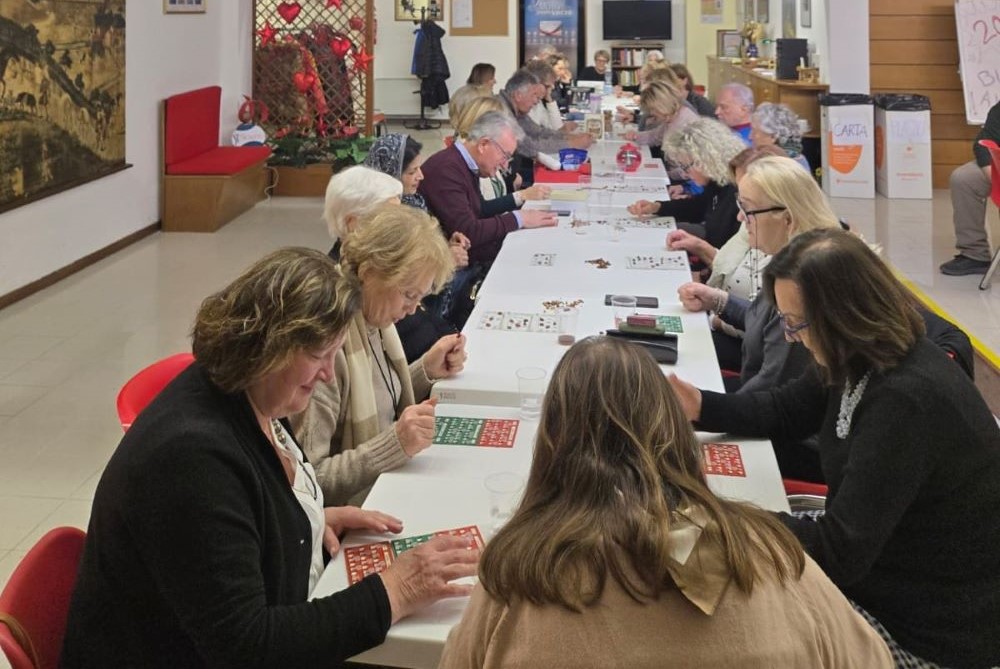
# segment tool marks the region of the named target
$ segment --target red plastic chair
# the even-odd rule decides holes
[[[86,537],[81,529],[70,527],[59,527],[50,531],[37,542],[17,566],[0,596],[0,648],[14,669],[56,669],[59,665],[69,606]]]
[[[787,495],[812,495],[826,497],[828,493],[828,485],[790,479],[783,479],[782,482]]]
[[[992,140],[982,139],[977,142],[990,152],[991,160],[991,193],[990,197],[994,204],[1000,207],[1000,147]],[[1000,246],[998,246],[987,272],[984,276],[979,285],[980,290],[985,290],[989,288],[994,274],[1000,264]]]
[[[127,431],[138,415],[159,393],[172,380],[193,362],[195,357],[190,353],[180,353],[165,358],[145,368],[133,376],[121,389],[117,397],[117,410],[123,431]]]

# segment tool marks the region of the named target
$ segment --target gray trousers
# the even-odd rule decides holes
[[[974,260],[991,261],[991,255],[985,222],[987,202],[991,191],[991,181],[984,173],[982,168],[973,160],[955,169],[950,175],[950,188],[953,211],[953,221],[956,238],[956,247],[960,254]]]

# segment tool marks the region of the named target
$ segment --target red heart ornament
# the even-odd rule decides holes
[[[349,19],[348,23],[351,29],[358,31],[364,31],[364,19],[360,16],[354,16]]]
[[[343,3],[343,0],[326,0],[326,8],[335,7],[338,9],[340,9]]]
[[[305,73],[300,71],[293,74],[293,81],[295,86],[301,93],[305,93],[312,88],[317,78],[311,73]]]
[[[351,43],[349,39],[343,36],[335,36],[330,42],[330,47],[332,51],[338,58],[343,59],[350,49],[351,47]]]
[[[290,23],[294,21],[301,11],[301,5],[297,2],[283,2],[278,5],[277,10],[278,14],[282,17],[285,22]]]

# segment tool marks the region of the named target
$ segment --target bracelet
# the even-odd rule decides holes
[[[715,299],[715,305],[714,312],[717,314],[721,314],[725,307],[727,303],[728,299],[728,293],[724,291],[718,290]]]

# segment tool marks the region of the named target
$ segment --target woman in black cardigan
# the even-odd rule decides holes
[[[340,548],[337,534],[348,528],[400,532],[402,523],[388,515],[350,507],[324,508],[322,492],[284,417],[304,409],[317,382],[329,379],[349,321],[360,307],[360,288],[323,254],[305,249],[285,249],[265,257],[228,287],[203,301],[193,332],[194,361],[139,416],[114,453],[99,483],[67,624],[62,667],[327,667],[381,643],[391,623],[440,597],[466,594],[471,588],[450,584],[448,578],[474,574],[476,556],[459,541],[429,542],[423,556],[401,555],[388,570],[368,577],[336,594],[307,601],[329,554]]]
[[[704,189],[697,195],[664,201],[639,200],[627,208],[634,215],[674,216],[679,227],[704,239],[718,249],[739,230],[741,223],[737,218],[736,195],[737,191],[729,166],[730,161],[746,148],[742,141],[720,122],[703,117],[666,136],[663,146],[665,155],[684,170],[692,181]],[[675,198],[680,194],[680,190],[671,188]]]
[[[861,239],[841,230],[818,230],[799,235],[771,260],[764,273],[764,290],[780,311],[787,338],[800,341],[812,354],[818,366],[791,384],[766,392],[732,395],[703,392],[671,377],[688,415],[708,431],[796,439],[818,432],[822,469],[829,486],[825,514],[816,521],[782,514],[782,518],[821,567],[886,638],[899,666],[924,667],[922,660],[951,668],[1000,665],[1000,532],[1000,430],[979,392],[960,368],[924,336],[924,325],[906,290]]]

